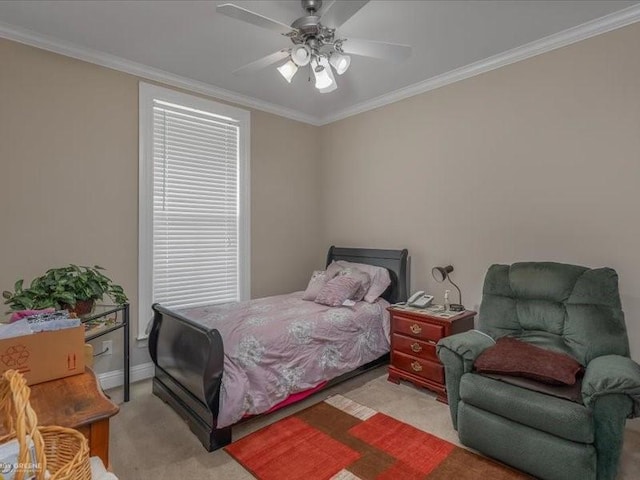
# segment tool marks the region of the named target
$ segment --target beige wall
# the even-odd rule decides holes
[[[321,267],[327,247],[322,243],[319,221],[320,215],[319,148],[318,128],[255,110],[252,114],[252,170],[251,181],[252,209],[251,213],[252,223],[252,294],[254,298],[304,289],[313,270]]]
[[[132,338],[136,334],[137,298],[138,198],[138,78],[122,73],[19,44],[0,39],[0,230],[0,290],[11,289],[17,278],[31,279],[48,268],[73,263],[103,265],[113,280],[122,284],[132,301]],[[251,111],[252,294],[256,297],[304,288],[310,271],[317,266],[319,244],[319,185],[317,181],[317,128],[263,112]],[[101,359],[97,365],[98,372],[121,368],[121,338],[119,334],[93,342],[99,352],[103,339],[114,338],[114,357]],[[147,349],[133,341],[132,358],[134,364],[148,362]]]
[[[427,289],[441,302],[444,288],[432,280],[430,267],[450,263],[456,268],[452,278],[460,283],[466,305],[477,310],[480,301],[483,277],[490,264],[546,260],[616,268],[620,277],[620,286],[634,358],[640,360],[640,220],[640,72],[640,23],[540,56],[322,127],[322,202],[324,243],[409,249],[412,259],[412,289]]]
[[[640,259],[637,253],[640,158],[640,60],[634,48],[640,41],[639,23],[574,45],[320,128],[252,110],[251,204],[252,208],[252,295],[256,297],[304,288],[310,271],[320,266],[328,244],[410,249],[412,257],[412,289],[428,289],[441,301],[444,288],[431,280],[430,267],[452,262],[468,307],[478,308],[484,272],[491,263],[527,260],[550,260],[596,266],[607,265],[618,269],[634,358],[640,358]],[[138,81],[136,77],[0,39],[0,227],[0,290],[11,288],[16,278],[31,278],[51,266],[72,262],[102,264],[115,281],[122,284],[132,299],[135,323],[137,288],[137,221]],[[99,362],[99,372],[120,368],[119,338],[116,334],[116,354]],[[132,348],[134,364],[149,361],[143,344]]]

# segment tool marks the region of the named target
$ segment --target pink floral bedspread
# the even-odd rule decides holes
[[[303,291],[290,294],[221,305],[180,309],[179,313],[206,327],[217,329],[223,338],[225,353],[218,421],[218,428],[233,424],[246,415],[263,413],[292,394],[306,390],[358,367],[379,357],[389,351],[389,329],[388,302],[382,299],[373,304],[359,302],[353,307],[329,307],[302,299]]]

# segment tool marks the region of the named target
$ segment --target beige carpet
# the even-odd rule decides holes
[[[222,450],[208,453],[173,410],[152,394],[150,380],[132,385],[131,402],[121,405],[121,412],[111,420],[110,457],[113,471],[123,480],[149,480],[202,479],[249,480],[254,478]],[[309,406],[337,393],[459,445],[456,434],[451,425],[448,407],[435,400],[435,395],[407,384],[396,385],[386,381],[386,369],[381,367],[368,373],[313,396],[298,404],[262,418],[257,418],[234,428],[234,438],[239,438],[298,410]],[[640,468],[640,421],[629,421],[626,433],[620,479],[627,480],[637,479]],[[121,402],[122,394],[120,389],[109,391],[114,401]]]

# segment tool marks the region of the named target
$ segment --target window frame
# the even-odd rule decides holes
[[[154,99],[193,109],[204,111],[217,116],[234,120],[239,126],[238,156],[239,160],[238,176],[239,204],[238,248],[239,262],[239,293],[241,301],[250,299],[250,115],[249,111],[200,97],[140,81],[139,86],[139,175],[138,264],[138,325],[137,340],[143,340],[148,337],[147,328],[153,318],[151,307],[153,300],[153,160],[153,107]]]

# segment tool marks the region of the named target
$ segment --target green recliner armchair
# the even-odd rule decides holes
[[[590,269],[572,265],[546,262],[491,266],[485,278],[478,329],[444,338],[437,344],[437,354],[444,365],[449,405],[453,423],[463,444],[537,477],[545,479],[612,479],[616,477],[622,447],[625,420],[640,415],[640,366],[629,358],[629,345],[619,296],[617,273],[609,268]],[[572,356],[586,368],[578,397],[573,401],[527,387],[473,372],[473,364],[479,354],[503,336],[510,336],[535,345]]]

